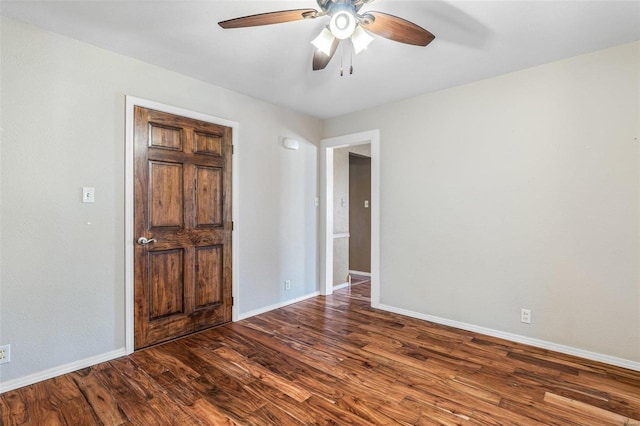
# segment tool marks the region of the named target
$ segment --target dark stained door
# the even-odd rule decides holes
[[[135,106],[135,161],[134,165],[135,187],[134,235],[136,240],[134,253],[135,347],[137,349],[231,321],[232,299],[232,286],[231,157],[231,128]]]

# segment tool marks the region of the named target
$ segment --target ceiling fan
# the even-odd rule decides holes
[[[419,46],[426,46],[436,38],[433,34],[416,24],[401,18],[381,12],[369,11],[359,13],[362,6],[374,0],[317,0],[320,11],[313,9],[297,9],[269,12],[236,18],[219,22],[221,28],[228,29],[267,25],[307,19],[313,19],[326,16],[330,17],[330,23],[311,43],[317,48],[314,52],[312,67],[314,71],[324,69],[333,57],[341,41],[347,39],[351,40],[356,54],[365,48],[373,39],[368,32],[394,41]]]

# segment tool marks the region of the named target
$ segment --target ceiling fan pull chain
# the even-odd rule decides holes
[[[340,76],[342,77],[344,75],[343,72],[343,66],[344,50],[341,45],[340,47],[340,55],[341,59],[340,70]]]
[[[353,52],[354,51],[350,50],[350,75],[354,74],[353,73]]]

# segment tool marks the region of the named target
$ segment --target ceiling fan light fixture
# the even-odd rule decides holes
[[[368,47],[368,45],[372,42],[374,38],[365,31],[361,26],[357,26],[353,32],[351,38],[352,44],[354,48],[355,53],[357,54]]]
[[[356,27],[357,22],[354,13],[350,10],[353,8],[340,8],[332,11],[332,14],[329,26],[332,33],[337,39],[345,39],[350,37],[353,33]]]
[[[320,51],[326,55],[329,56],[331,52],[331,48],[335,38],[331,31],[325,27],[320,33],[311,43]]]
[[[330,18],[329,25],[311,42],[316,48],[313,53],[312,71],[323,70],[334,56],[342,40],[350,38],[351,44],[356,54],[367,48],[372,40],[371,35],[376,35],[396,42],[418,46],[426,46],[434,40],[435,36],[425,29],[410,21],[387,13],[371,11],[360,14],[359,9],[374,0],[316,0],[320,9],[292,9],[261,13],[234,18],[219,22],[220,27],[224,29],[241,28],[270,25],[303,20],[311,20],[326,16]]]

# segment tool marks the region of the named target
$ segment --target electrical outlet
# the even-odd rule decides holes
[[[0,346],[0,364],[2,364],[10,362],[10,344],[6,344],[8,345],[4,345]]]
[[[290,280],[286,280],[284,283],[284,289],[286,290],[290,290],[291,288],[291,282]]]
[[[521,322],[523,323],[530,324],[531,322],[531,310],[527,309],[521,309]]]

